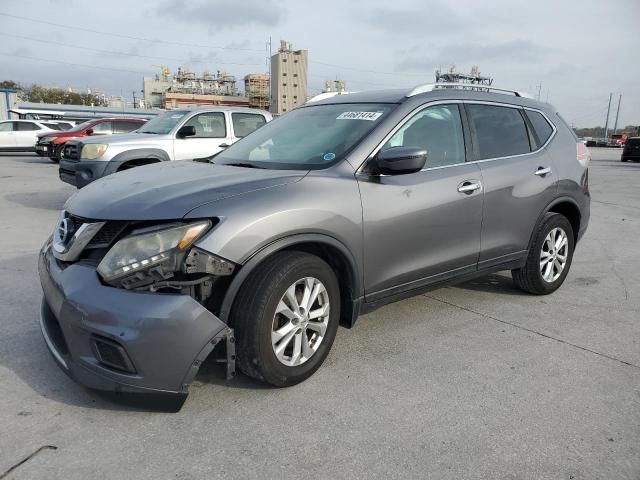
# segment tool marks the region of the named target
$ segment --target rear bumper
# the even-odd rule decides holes
[[[199,367],[219,341],[226,339],[232,332],[224,323],[188,295],[133,292],[101,285],[94,267],[87,265],[75,264],[64,267],[53,257],[48,241],[40,253],[38,268],[44,295],[42,303],[40,324],[46,345],[61,369],[77,382],[89,388],[110,392],[168,396],[184,401],[191,383]],[[113,350],[104,350],[104,344]]]

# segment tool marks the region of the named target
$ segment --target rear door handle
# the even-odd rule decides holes
[[[551,173],[551,168],[547,167],[537,167],[539,168],[535,171],[535,175],[544,177],[545,176]]]
[[[481,189],[482,186],[480,182],[473,180],[469,180],[462,182],[458,187],[458,192],[467,194],[468,195],[472,194],[475,191]]]

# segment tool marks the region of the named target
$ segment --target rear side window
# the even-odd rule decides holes
[[[0,123],[0,132],[9,132],[13,131],[13,123],[11,122],[3,122],[5,123]]]
[[[538,112],[533,111],[525,110],[527,116],[533,127],[537,140],[538,146],[541,146],[545,144],[553,133],[553,128],[542,114]]]
[[[239,138],[246,136],[265,124],[266,120],[263,115],[246,113],[232,113],[232,119],[235,136]]]
[[[479,154],[479,159],[488,159],[522,154],[531,152],[527,130],[524,120],[519,110],[515,108],[486,105],[471,104],[467,106],[476,134]]]
[[[135,122],[130,122],[118,121],[116,122],[115,123],[115,133],[128,133],[139,128],[143,124]]]
[[[32,122],[18,122],[17,125],[18,126],[17,130],[20,131],[33,131],[40,130],[39,126]]]
[[[631,138],[627,140],[626,145],[631,146],[640,146],[640,138]]]

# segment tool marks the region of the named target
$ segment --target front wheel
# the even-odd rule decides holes
[[[310,377],[321,365],[329,353],[337,331],[340,314],[340,292],[335,274],[329,265],[317,256],[302,252],[287,251],[277,253],[268,259],[251,274],[243,286],[235,302],[230,321],[235,330],[237,345],[238,367],[247,375],[279,387],[294,385]]]
[[[562,285],[568,273],[572,260],[574,248],[574,236],[571,224],[565,216],[555,213],[547,213],[538,226],[524,267],[512,271],[512,277],[516,285],[521,289],[529,293],[540,295],[552,293]]]

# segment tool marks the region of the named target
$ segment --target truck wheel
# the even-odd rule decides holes
[[[246,375],[278,387],[291,386],[308,378],[320,367],[328,354],[336,335],[340,314],[340,292],[335,274],[328,264],[317,256],[301,252],[287,251],[274,254],[256,269],[245,282],[238,295],[231,313],[230,323],[236,332],[238,367]]]
[[[574,248],[574,236],[571,224],[565,216],[555,213],[547,213],[543,218],[534,236],[533,242],[528,254],[525,266],[519,269],[512,270],[512,277],[516,285],[521,289],[529,293],[540,295],[550,294],[559,288],[565,280],[571,264]]]

